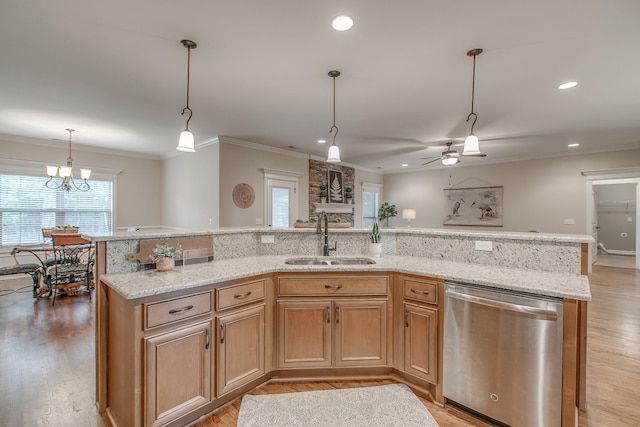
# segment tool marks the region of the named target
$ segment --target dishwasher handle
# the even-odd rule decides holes
[[[495,308],[507,310],[522,313],[526,313],[550,320],[557,320],[558,314],[556,311],[516,304],[504,302],[477,296],[465,294],[450,290],[446,290],[446,296],[464,301],[483,305]]]

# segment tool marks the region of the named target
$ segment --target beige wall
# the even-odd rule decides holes
[[[215,229],[219,226],[220,146],[216,143],[199,149],[194,153],[180,153],[176,156],[165,160],[163,164],[163,210],[162,225],[173,227],[202,229],[210,226]]]
[[[396,204],[400,213],[403,208],[416,208],[417,218],[412,221],[412,226],[430,228],[453,228],[443,226],[444,208],[443,188],[459,187],[504,186],[504,226],[498,229],[502,231],[525,231],[536,230],[553,233],[586,234],[586,182],[580,171],[587,170],[610,169],[638,166],[640,162],[640,149],[622,151],[495,164],[473,167],[454,167],[427,172],[411,172],[384,175],[384,201]],[[565,225],[563,219],[574,219],[575,225]],[[496,229],[488,226],[485,230]],[[470,227],[479,230],[484,228]]]
[[[282,153],[253,148],[248,145],[225,142],[221,137],[220,150],[220,227],[256,226],[256,220],[259,219],[266,223],[264,216],[265,203],[264,192],[264,175],[261,169],[265,168],[300,173],[298,193],[298,217],[303,219],[309,217],[308,200],[309,167],[308,158],[300,156],[290,156]],[[232,197],[233,188],[239,183],[248,183],[255,191],[255,200],[253,205],[246,209],[241,209],[234,204]]]
[[[162,160],[89,151],[79,146],[73,145],[73,156],[74,166],[81,166],[91,168],[98,172],[98,168],[123,170],[117,178],[117,189],[115,203],[115,227],[140,226],[156,226],[162,223]],[[17,142],[0,138],[0,160],[5,159],[47,163],[59,165],[65,163],[68,156],[68,148],[67,144],[48,141]],[[42,175],[46,176],[44,168]]]

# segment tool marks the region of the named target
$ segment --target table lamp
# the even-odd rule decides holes
[[[411,227],[411,220],[416,218],[416,210],[414,209],[403,209],[402,214],[402,218],[408,220],[408,227]]]

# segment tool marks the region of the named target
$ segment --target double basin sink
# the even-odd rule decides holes
[[[292,265],[307,265],[320,266],[343,265],[367,265],[373,264],[377,263],[372,259],[363,257],[359,258],[331,258],[315,257],[311,258],[307,257],[308,258],[292,258],[285,260],[285,264]]]

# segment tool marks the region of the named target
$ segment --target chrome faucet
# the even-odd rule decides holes
[[[321,234],[322,230],[322,220],[324,216],[324,237],[323,252],[323,256],[329,256],[329,251],[337,251],[337,240],[335,243],[333,248],[330,248],[328,242],[328,218],[326,213],[327,212],[323,211],[318,214],[316,225],[316,234]]]

